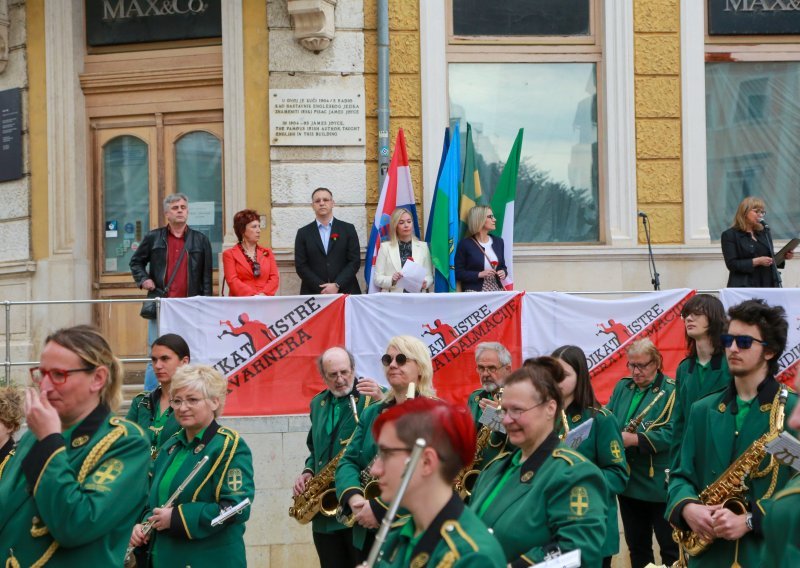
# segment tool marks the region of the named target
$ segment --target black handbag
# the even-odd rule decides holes
[[[186,251],[186,244],[181,252],[181,253],[165,288],[163,289],[155,288],[154,290],[148,291],[147,298],[166,297],[170,286],[174,279],[185,255]],[[153,301],[144,301],[140,310],[140,316],[145,319],[152,320],[157,320],[157,303]]]

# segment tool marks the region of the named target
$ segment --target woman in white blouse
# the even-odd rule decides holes
[[[402,274],[401,270],[407,261],[411,260],[424,268],[427,274],[423,283],[422,291],[426,291],[433,283],[433,272],[431,259],[427,244],[417,239],[414,233],[413,219],[407,209],[399,207],[391,213],[389,229],[390,241],[382,244],[379,250],[373,275],[376,285],[384,292],[404,292],[401,280]]]

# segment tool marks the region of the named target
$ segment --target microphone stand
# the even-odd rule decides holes
[[[768,245],[772,262],[771,266],[775,283],[777,288],[782,288],[782,279],[777,266],[774,249],[774,245],[771,233],[770,228],[762,219],[760,222],[764,228],[765,235],[767,238]]]
[[[653,284],[655,292],[660,290],[660,276],[657,271],[651,242],[650,225],[649,220],[646,214],[640,213],[639,215],[642,217],[643,225],[646,237],[648,249],[648,266],[651,277],[651,283]]]

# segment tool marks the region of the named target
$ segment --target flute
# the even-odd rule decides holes
[[[373,568],[375,564],[395,517],[401,501],[407,489],[416,467],[427,444],[424,439],[418,437],[410,456],[406,462],[404,472],[396,495],[392,501],[390,508],[383,519],[366,562],[361,565],[367,568]]]

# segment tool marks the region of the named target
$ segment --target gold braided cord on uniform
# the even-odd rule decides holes
[[[233,445],[229,453],[229,455],[224,467],[221,473],[220,478],[218,485],[216,489],[216,500],[219,501],[219,497],[221,492],[222,485],[224,481],[231,462],[233,458],[238,447],[239,442],[240,438],[238,432],[232,431],[235,435]]]
[[[82,484],[91,471],[95,468],[103,456],[119,438],[127,434],[127,430],[120,423],[120,418],[113,418],[108,421],[115,428],[101,439],[92,449],[82,464],[77,477],[77,483]],[[31,568],[41,568],[48,562],[59,547],[59,543],[54,540],[50,545],[41,558],[31,565]],[[32,526],[31,531],[32,536],[36,538],[41,535],[34,534],[34,531],[41,531]],[[48,529],[43,527],[45,532],[42,534],[47,534]]]
[[[13,448],[9,453],[3,460],[0,464],[0,478],[2,478],[2,473],[6,465],[9,461],[11,457],[15,454],[15,450]]]
[[[762,498],[769,498],[774,491],[777,480],[777,475],[779,468],[779,463],[775,460],[774,456],[770,453],[770,460],[767,466],[762,471],[755,471],[751,474],[751,478],[756,479],[764,477],[770,473],[774,474],[773,475],[769,489]],[[780,389],[772,401],[769,422],[774,428],[779,426],[776,423],[779,404],[777,404],[780,393]]]
[[[202,488],[208,481],[212,476],[214,472],[219,465],[223,458],[228,444],[229,438],[226,436],[222,451],[215,462],[210,469],[209,473],[199,485],[197,489],[193,495],[191,500],[192,502],[196,501],[199,493]]]
[[[675,390],[670,395],[670,396],[661,412],[651,424],[649,427],[645,428],[645,432],[646,432],[656,427],[663,426],[669,422],[674,405],[675,397]]]

